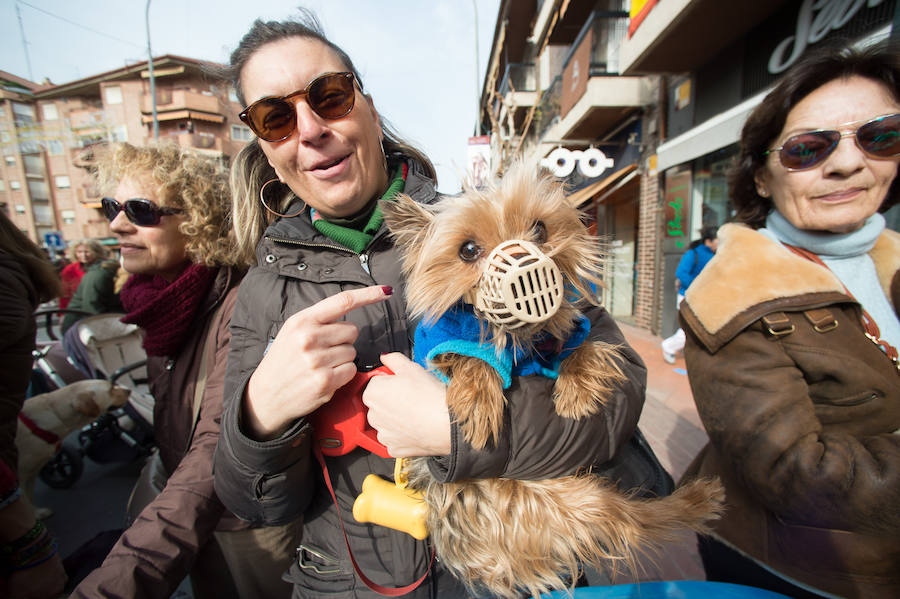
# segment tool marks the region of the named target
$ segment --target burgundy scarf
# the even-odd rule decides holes
[[[213,283],[218,269],[191,263],[175,281],[170,282],[158,276],[138,274],[131,275],[121,291],[120,298],[127,313],[121,320],[126,323],[135,323],[145,331],[143,346],[149,356],[166,356],[175,354],[181,347],[190,328]]]

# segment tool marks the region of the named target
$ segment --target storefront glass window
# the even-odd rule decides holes
[[[704,156],[695,161],[693,167],[693,207],[691,221],[691,239],[697,239],[700,229],[704,227],[718,227],[734,218],[734,210],[728,195],[727,173],[737,154],[738,150],[736,143],[732,145]]]

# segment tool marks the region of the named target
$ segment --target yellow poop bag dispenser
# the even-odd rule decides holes
[[[361,523],[372,523],[404,532],[419,540],[424,540],[428,535],[426,520],[428,508],[421,493],[407,488],[407,479],[405,471],[405,459],[397,458],[395,463],[393,484],[374,474],[369,474],[363,481],[361,494],[355,500],[352,512],[355,519]]]

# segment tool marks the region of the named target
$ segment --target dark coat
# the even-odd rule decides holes
[[[689,289],[679,315],[687,337],[685,353],[693,395],[711,441],[684,475],[719,475],[726,487],[727,513],[712,525],[716,538],[789,578],[843,597],[900,597],[900,369],[864,335],[860,308],[829,270],[796,255],[763,234],[735,224],[721,228],[719,252]],[[900,302],[900,233],[884,231],[871,253],[881,283],[896,312]]]
[[[123,310],[119,297],[114,288],[119,265],[116,261],[110,260],[95,263],[88,267],[67,307],[71,310],[79,310],[95,314],[122,312]],[[61,328],[64,332],[84,316],[69,313],[64,315]]]
[[[21,262],[11,255],[0,251],[0,458],[12,472],[18,472],[18,454],[15,443],[17,427],[17,416],[24,402],[32,370],[33,360],[31,352],[35,348],[36,322],[33,313],[39,302],[38,293],[26,269]],[[1,497],[11,489],[0,489]]]
[[[123,534],[100,568],[91,573],[77,588],[72,597],[168,598],[189,572],[198,551],[212,538],[215,529],[230,530],[248,527],[226,511],[213,489],[212,460],[220,428],[223,386],[230,336],[229,325],[237,294],[239,273],[222,266],[182,348],[175,356],[152,356],[147,360],[151,391],[155,399],[154,430],[162,461],[170,475],[164,489]],[[212,343],[207,363],[207,381],[195,430],[191,439],[194,390],[200,372],[203,347],[208,335]]]
[[[216,489],[223,502],[238,515],[258,524],[285,524],[304,512],[302,567],[295,561],[289,574],[302,597],[376,597],[354,573],[340,529],[335,506],[323,482],[322,473],[311,452],[312,427],[306,418],[299,419],[279,438],[264,442],[253,441],[241,432],[239,420],[241,400],[248,380],[261,360],[267,345],[290,315],[340,291],[377,284],[393,286],[394,292],[388,300],[351,311],[346,318],[358,326],[360,334],[355,344],[359,371],[378,366],[380,353],[399,351],[410,357],[414,324],[407,319],[405,282],[401,275],[401,261],[384,226],[360,256],[317,233],[305,215],[276,222],[267,232],[257,250],[258,266],[251,269],[242,284],[232,322],[232,342],[227,378],[222,434],[216,456]],[[587,314],[592,324],[591,337],[621,346],[626,382],[617,390],[602,414],[578,421],[557,417],[550,399],[553,381],[539,376],[517,377],[508,391],[508,410],[503,437],[496,448],[476,452],[465,442],[455,424],[452,428],[452,454],[431,460],[434,474],[447,482],[473,477],[551,478],[573,473],[580,467],[607,462],[636,428],[643,401],[646,377],[645,365],[627,344],[608,312],[598,307]],[[353,553],[363,572],[378,584],[397,587],[413,582],[424,574],[430,554],[428,544],[392,529],[355,522],[350,513],[364,477],[371,472],[392,480],[394,462],[359,449],[340,457],[326,458]],[[433,184],[413,163],[404,192],[418,202],[430,203],[437,199]],[[430,597],[429,583],[407,596],[412,599]],[[436,562],[431,571],[441,577],[441,565]]]

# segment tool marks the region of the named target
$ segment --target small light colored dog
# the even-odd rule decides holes
[[[16,443],[18,451],[18,475],[23,494],[32,505],[35,480],[43,467],[58,451],[58,444],[69,434],[90,423],[105,411],[126,404],[131,391],[123,387],[115,386],[104,380],[83,380],[68,385],[59,389],[32,397],[25,401],[17,426]],[[46,518],[53,514],[51,509],[35,507],[38,518]]]
[[[477,449],[496,442],[502,431],[506,401],[503,390],[517,373],[555,377],[553,402],[558,415],[576,420],[598,413],[624,378],[616,346],[588,339],[589,328],[579,306],[597,301],[590,283],[598,285],[602,261],[600,240],[588,234],[577,210],[568,203],[560,185],[537,174],[537,167],[519,164],[488,190],[470,190],[432,206],[421,206],[402,194],[396,202],[382,203],[385,220],[403,254],[410,314],[424,317],[417,330],[414,352],[448,382],[447,404],[467,441]],[[672,540],[684,529],[705,532],[707,520],[719,517],[724,495],[719,481],[695,480],[669,496],[645,501],[618,490],[612,482],[593,474],[541,480],[482,479],[440,484],[431,476],[426,458],[413,458],[407,469],[409,487],[423,494],[427,508],[427,528],[438,558],[462,581],[493,596],[513,598],[525,592],[535,597],[577,580],[582,563],[615,570],[619,563],[634,569],[638,553]]]

